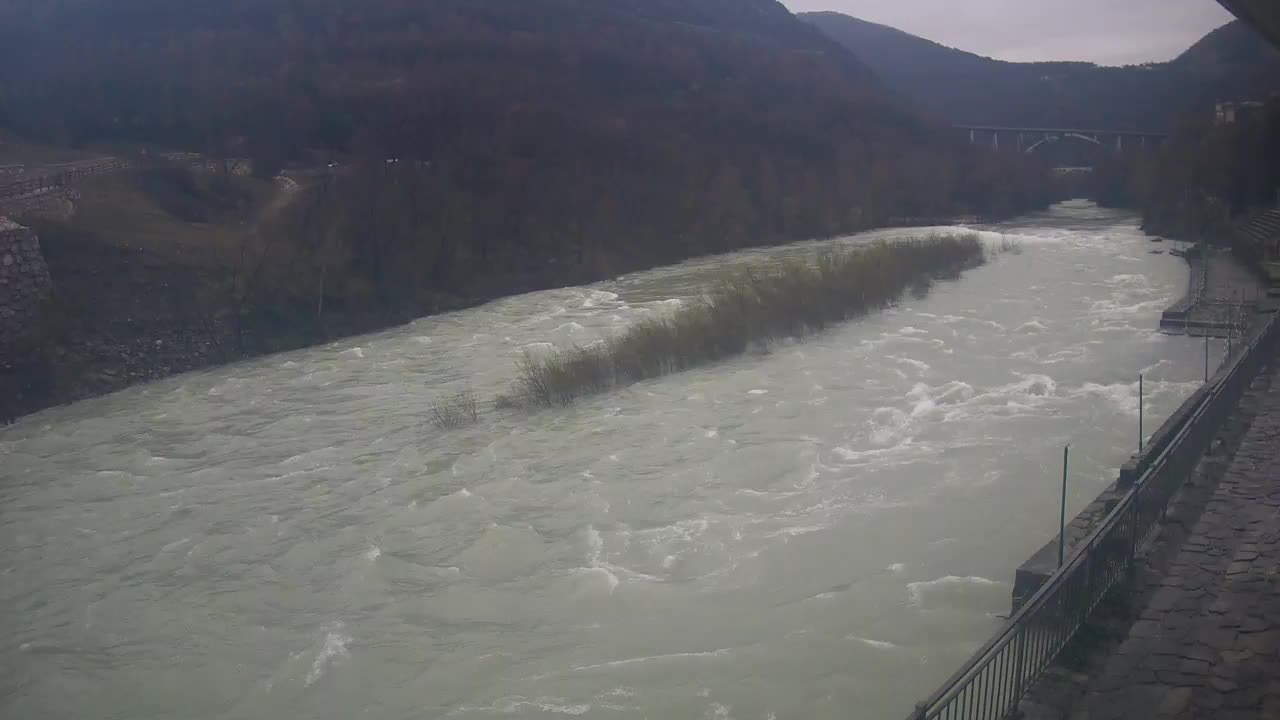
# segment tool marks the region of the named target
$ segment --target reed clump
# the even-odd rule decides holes
[[[717,284],[703,297],[688,303],[669,316],[642,320],[602,343],[545,354],[526,353],[519,362],[514,391],[498,400],[501,407],[559,406],[608,389],[719,361],[745,352],[753,345],[784,338],[798,338],[890,306],[909,289],[922,296],[934,279],[952,277],[985,261],[984,245],[976,233],[925,236],[827,253],[810,262],[794,260],[770,267],[742,269]]]
[[[478,400],[474,392],[468,389],[459,392],[451,396],[434,401],[431,408],[431,419],[433,426],[443,430],[457,429],[475,424],[479,421]]]

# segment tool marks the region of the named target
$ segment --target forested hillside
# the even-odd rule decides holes
[[[774,0],[535,0],[442,0],[408,3],[391,0],[230,0],[214,3],[155,0],[27,0],[3,6],[3,124],[22,136],[72,145],[108,141],[148,142],[253,158],[260,172],[336,154],[364,164],[323,201],[333,223],[356,235],[375,216],[385,234],[370,244],[353,234],[336,257],[387,295],[389,283],[399,295],[466,283],[475,274],[540,270],[549,262],[571,262],[588,276],[744,245],[853,230],[901,217],[1019,210],[1044,201],[1028,172],[985,167],[1005,160],[956,154],[934,127],[886,89],[856,57],[796,19]],[[391,170],[375,166],[390,157],[405,161]]]
[[[947,123],[1034,127],[1072,127],[1154,131],[1173,129],[1181,117],[1193,113],[1209,116],[1216,100],[1262,99],[1280,88],[1280,53],[1244,24],[1236,21],[1214,31],[1181,56],[1171,62],[1123,67],[1101,67],[1086,63],[1016,63],[1000,61],[951,48],[885,26],[834,13],[811,13],[800,16],[852,50],[890,85]]]
[[[1272,100],[1229,125],[1215,125],[1206,121],[1184,124],[1160,153],[1100,167],[1096,179],[1102,190],[1101,200],[1109,205],[1133,207],[1143,213],[1145,227],[1149,232],[1189,240],[1208,238],[1218,243],[1230,236],[1230,225],[1262,207],[1273,207],[1280,184],[1280,101]]]

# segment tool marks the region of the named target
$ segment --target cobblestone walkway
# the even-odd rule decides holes
[[[1215,250],[1209,254],[1208,263],[1201,271],[1207,273],[1204,286],[1204,295],[1197,304],[1190,309],[1187,321],[1198,323],[1215,323],[1227,326],[1242,322],[1240,303],[1255,303],[1267,293],[1253,272],[1230,252]]]
[[[1227,471],[1151,599],[1119,647],[1089,684],[1085,699],[1072,714],[1073,720],[1159,718],[1280,719],[1280,378],[1274,377],[1270,388],[1262,395],[1258,414],[1234,455]]]

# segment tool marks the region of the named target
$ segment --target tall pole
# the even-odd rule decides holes
[[[1065,508],[1067,496],[1068,463],[1069,449],[1069,445],[1064,448],[1062,498],[1060,516],[1060,529],[1058,555],[1058,567],[1059,569],[1064,565],[1065,549]]]
[[[1242,307],[1242,302],[1239,291],[1233,291],[1232,304],[1228,307],[1227,338],[1227,346],[1226,361],[1229,361],[1233,351],[1233,343],[1240,314],[1238,309]]]
[[[1144,416],[1144,375],[1140,372],[1139,381],[1139,430],[1138,451],[1140,455],[1142,451],[1144,443],[1144,430],[1143,426]]]
[[[1205,332],[1204,369],[1204,382],[1207,383],[1209,379],[1209,365],[1210,341],[1207,328]]]

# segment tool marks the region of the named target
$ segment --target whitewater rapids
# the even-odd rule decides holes
[[[551,718],[900,718],[995,630],[1008,607],[1013,569],[1055,533],[1062,445],[1074,446],[1070,508],[1083,507],[1137,447],[1138,373],[1146,372],[1148,431],[1198,385],[1203,345],[1155,332],[1159,312],[1186,288],[1187,266],[1141,235],[1134,217],[1075,202],[982,231],[994,247],[1009,239],[1018,248],[896,307],[809,339],[589,399],[575,407],[523,416],[486,412],[478,426],[445,433],[430,426],[431,400],[470,386],[484,399],[504,390],[524,349],[587,344],[650,313],[668,312],[738,262],[761,262],[901,231],[711,258],[596,285],[523,295],[340,343],[191,374],[34,415],[0,434],[0,715],[15,718]]]

